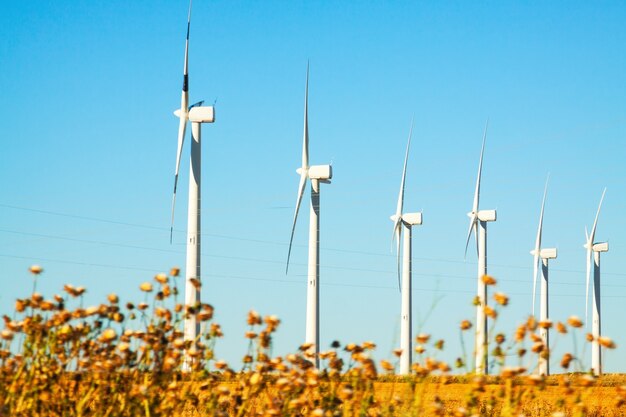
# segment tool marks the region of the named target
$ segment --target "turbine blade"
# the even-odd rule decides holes
[[[470,224],[469,226],[467,238],[466,242],[465,253],[464,258],[466,258],[467,252],[468,247],[472,232],[473,229],[476,224],[477,217],[475,213],[470,220]]]
[[[188,12],[188,20],[186,36],[184,60],[183,78],[183,82],[181,98],[181,105],[179,115],[179,128],[177,150],[174,185],[171,212],[170,243],[171,245],[173,238],[173,230],[175,207],[177,186],[180,164],[182,153],[182,149],[184,142],[188,110],[188,91],[189,87],[188,82],[188,54],[189,46],[190,20],[192,4],[192,0],[190,0]]]
[[[590,245],[593,245],[593,242],[595,238],[595,233],[599,215],[604,197],[606,192],[606,188],[605,188],[602,194],[598,208],[593,225],[591,232],[588,239]]]
[[[294,215],[293,225],[292,226],[289,244],[288,254],[286,266],[286,275],[288,272],[289,264],[292,247],[292,243],[294,235],[298,214],[304,192],[305,187],[308,174],[306,171],[302,171],[299,184],[298,193]]]
[[[305,89],[304,117],[303,147],[302,154],[302,170],[308,170],[309,166],[309,144],[308,121],[308,95],[309,73],[309,63],[307,62],[306,82]]]
[[[534,267],[533,280],[533,296],[532,313],[534,317],[535,311],[535,304],[536,290],[538,275],[538,271],[540,255],[541,248],[542,230],[543,221],[545,204],[547,193],[548,184],[549,178],[549,174],[544,188],[544,193],[543,195],[539,221],[534,251],[534,261],[533,269]]]
[[[484,132],[480,158],[479,163],[475,192],[473,204],[472,211],[476,213],[478,212],[480,192],[480,184],[482,172],[482,168],[484,151],[489,120],[487,119]]]
[[[407,165],[412,135],[413,125],[413,119],[412,119],[405,155],[405,157],[401,182],[398,200],[397,204],[396,215],[398,218],[402,215],[404,198],[405,184]]]

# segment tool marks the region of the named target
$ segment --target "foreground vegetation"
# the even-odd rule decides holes
[[[178,268],[139,286],[146,296],[142,303],[121,305],[116,294],[110,294],[104,304],[85,308],[81,299],[86,289],[65,285],[65,294],[46,299],[35,290],[41,267],[32,266],[33,290],[31,297],[17,300],[13,317],[4,316],[4,328],[0,334],[0,416],[265,416],[286,415],[309,416],[554,416],[626,416],[626,377],[607,376],[597,379],[587,374],[566,374],[546,378],[521,367],[506,367],[505,358],[532,355],[548,358],[550,351],[538,335],[538,329],[548,327],[561,334],[579,330],[583,323],[573,316],[565,323],[537,322],[531,317],[510,336],[498,334],[493,337],[492,355],[497,361],[498,376],[474,377],[462,356],[451,365],[435,358],[445,344],[422,333],[416,337],[415,363],[411,377],[394,376],[395,360],[375,362],[370,355],[375,346],[372,342],[342,346],[336,341],[330,350],[320,353],[322,365],[318,371],[312,366],[309,346],[303,345],[298,352],[282,357],[271,357],[272,336],[281,322],[276,316],[263,317],[252,310],[247,316],[249,348],[241,367],[235,371],[226,363],[213,357],[214,343],[223,335],[220,326],[212,321],[213,308],[207,304],[184,306],[178,302]],[[190,315],[202,323],[202,334],[194,341],[184,341],[181,322]],[[505,294],[495,293],[492,306],[483,306],[493,320],[509,302]],[[560,360],[564,373],[578,360],[569,352]],[[472,327],[472,322],[462,321],[459,332],[468,332]],[[606,348],[616,347],[609,338],[598,341]],[[452,367],[457,368],[463,375],[451,375]],[[485,283],[496,284],[493,278],[484,276]],[[530,349],[523,348],[530,341]]]

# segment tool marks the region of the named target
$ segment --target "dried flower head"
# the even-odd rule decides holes
[[[608,337],[600,336],[598,339],[598,343],[602,346],[606,348],[612,349],[616,348],[616,344],[612,341],[612,339]]]
[[[583,326],[583,323],[581,319],[576,316],[570,316],[567,321],[567,322],[570,326],[575,328],[579,328]]]
[[[481,277],[481,281],[486,285],[491,286],[496,284],[497,282],[495,278],[489,275],[484,275]]]
[[[503,293],[499,292],[496,292],[493,296],[494,300],[500,305],[505,306],[507,306],[509,302],[509,297]]]
[[[167,284],[168,280],[168,279],[167,275],[163,273],[158,273],[160,274],[155,275],[154,280],[159,283],[162,284]]]
[[[43,268],[41,266],[37,265],[33,265],[29,267],[29,272],[33,274],[34,275],[38,275],[42,273],[43,272]]]

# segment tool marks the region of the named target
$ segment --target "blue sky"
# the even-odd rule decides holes
[[[424,212],[424,224],[413,231],[415,329],[449,341],[444,357],[451,360],[460,354],[457,327],[462,318],[474,319],[475,254],[463,255],[484,122],[491,119],[484,162],[481,208],[497,208],[499,221],[489,225],[489,270],[513,300],[496,325],[496,330],[511,330],[530,312],[533,247],[545,177],[551,174],[544,224],[544,246],[558,246],[559,258],[551,263],[551,315],[554,321],[584,314],[584,226],[591,227],[602,189],[608,187],[596,239],[610,241],[610,251],[602,256],[603,333],[626,345],[622,322],[626,298],[625,221],[626,51],[626,5],[621,2],[255,2],[195,0],[192,19],[190,53],[190,101],[216,102],[216,123],[203,128],[203,298],[214,305],[227,337],[218,344],[217,355],[237,364],[245,352],[244,327],[247,309],[278,315],[283,321],[274,346],[276,355],[293,350],[303,341],[308,210],[300,215],[289,276],[284,271],[300,163],[305,67],[310,59],[310,152],[312,164],[333,163],[333,184],[323,186],[321,228],[321,347],[336,339],[344,342],[377,341],[382,359],[399,343],[399,297],[390,240],[406,140],[412,115],[416,120],[407,176],[406,210]],[[184,265],[188,145],[183,159],[173,245],[169,244],[170,207],[178,122],[171,112],[179,105],[187,5],[185,1],[33,2],[4,3],[0,15],[0,115],[2,195],[0,199],[0,312],[9,312],[15,299],[30,292],[29,264],[45,266],[39,289],[51,296],[67,282],[88,287],[87,303],[97,303],[114,290],[124,299],[139,299],[138,284],[175,265]],[[617,351],[605,355],[607,372],[626,372],[626,358]],[[557,354],[573,348],[570,335],[557,343]],[[582,359],[589,365],[589,349]]]

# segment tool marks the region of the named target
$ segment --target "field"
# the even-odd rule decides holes
[[[524,368],[500,366],[498,376],[478,377],[469,372],[455,376],[450,365],[423,353],[443,349],[443,342],[422,334],[416,337],[416,358],[410,378],[393,375],[397,364],[385,360],[375,363],[371,356],[375,343],[336,345],[320,354],[322,365],[318,371],[312,364],[308,346],[302,345],[298,351],[284,357],[270,357],[272,337],[280,325],[280,319],[250,311],[247,318],[249,347],[242,364],[232,366],[213,357],[213,348],[222,334],[219,324],[212,322],[213,309],[208,303],[185,307],[178,302],[178,269],[154,277],[154,281],[141,284],[144,302],[120,306],[116,294],[110,294],[102,305],[82,307],[83,288],[65,285],[65,294],[47,299],[36,291],[37,280],[43,269],[33,265],[33,290],[30,297],[16,300],[14,317],[5,316],[0,349],[0,416],[286,416],[474,416],[626,416],[626,376],[609,374],[599,378],[586,374],[568,374],[567,370],[576,358],[566,353],[561,361],[561,375],[547,377],[531,374]],[[543,346],[537,332],[540,327],[550,327],[560,333],[579,331],[582,323],[572,316],[567,323],[541,323],[531,318],[508,336],[498,333],[489,347],[495,357],[509,355],[549,355],[549,346]],[[206,324],[206,331],[194,341],[183,340],[182,325],[184,317],[193,317]],[[495,293],[493,307],[485,306],[486,312],[495,320],[499,310],[509,304],[507,295]],[[465,369],[465,362],[460,357],[455,366],[457,374]],[[469,331],[473,325],[465,320],[459,327],[459,332]],[[610,338],[599,341],[606,348],[616,348]],[[532,347],[528,352],[520,347],[522,342],[532,340]],[[495,278],[485,277],[494,286]]]

